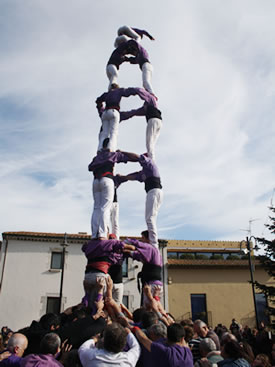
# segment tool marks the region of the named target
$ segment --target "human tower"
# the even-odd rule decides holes
[[[154,309],[163,317],[165,313],[160,302],[160,297],[162,290],[161,274],[162,260],[159,250],[157,228],[156,222],[163,195],[160,176],[155,160],[155,147],[162,124],[161,112],[158,108],[156,96],[152,86],[152,68],[147,51],[139,44],[145,35],[151,40],[155,40],[147,31],[125,26],[118,29],[118,35],[115,41],[115,48],[107,64],[106,71],[109,82],[108,91],[96,99],[96,106],[102,123],[99,135],[97,154],[89,165],[89,170],[94,174],[93,188],[94,206],[91,220],[92,240],[82,247],[88,261],[85,273],[84,283],[85,295],[82,301],[94,309],[94,301],[106,296],[108,290],[109,272],[113,280],[113,298],[119,306],[122,302],[123,289],[121,264],[124,257],[128,256],[143,263],[142,271],[139,275],[142,286],[142,304],[148,309]],[[143,238],[142,242],[134,239],[119,241],[118,205],[116,195],[117,188],[123,183],[131,180],[145,183],[146,198],[145,207],[145,219],[147,226],[147,231],[142,232]],[[144,116],[147,122],[146,133],[146,145],[147,153],[141,155],[117,150],[119,123],[134,116]],[[134,87],[122,88],[118,85],[119,69],[124,62],[129,62],[134,65],[138,65],[141,71],[143,88]],[[142,169],[124,176],[120,175],[114,175],[114,167],[116,163],[126,163],[130,161],[139,163]],[[120,111],[120,104],[122,97],[128,97],[138,95],[143,102],[141,107],[128,111]],[[112,221],[112,234],[110,231]]]

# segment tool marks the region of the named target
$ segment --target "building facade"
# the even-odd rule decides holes
[[[19,232],[6,232],[2,234],[3,238],[0,255],[0,325],[7,325],[14,330],[27,326],[34,320],[39,320],[41,316],[47,312],[59,312],[62,268],[62,254],[65,234],[49,233]],[[83,287],[83,280],[86,263],[86,259],[81,250],[82,245],[91,238],[88,234],[66,234],[66,240],[63,279],[63,284],[61,304],[61,310],[80,303],[84,294]],[[129,259],[124,261],[123,268],[124,296],[123,302],[132,311],[140,306],[140,298],[137,287],[137,275],[142,265]]]
[[[167,245],[169,310],[177,320],[190,318],[195,319],[202,319],[214,328],[219,322],[229,327],[233,317],[243,325],[256,327],[255,310],[251,281],[250,269],[248,259],[248,255],[243,253],[244,243],[225,241],[168,241]],[[274,280],[264,270],[258,261],[253,259],[254,279],[261,283],[275,286]],[[259,322],[264,321],[269,324],[269,319],[266,313],[267,302],[264,295],[256,292],[256,305]]]

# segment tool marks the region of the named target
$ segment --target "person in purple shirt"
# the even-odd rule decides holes
[[[156,98],[144,89],[139,87],[137,94],[145,102],[141,108],[125,112],[121,112],[121,116],[120,121],[126,120],[134,116],[145,116],[147,121],[146,136],[146,147],[149,158],[155,159],[155,146],[160,134],[160,130],[162,126],[162,118],[161,111],[157,107]]]
[[[117,186],[122,183],[130,180],[135,181],[144,182],[145,184],[146,197],[145,210],[145,218],[149,234],[149,240],[151,245],[158,248],[158,241],[157,226],[156,224],[158,212],[163,200],[163,192],[162,188],[161,181],[158,169],[154,161],[150,158],[146,154],[138,155],[134,153],[126,153],[133,161],[138,161],[142,167],[141,171],[132,173],[125,176],[121,176],[117,175],[115,178]]]
[[[139,42],[143,37],[144,36],[148,37],[151,40],[155,40],[154,37],[145,30],[140,30],[140,29],[127,26],[123,26],[119,28],[117,32],[118,36],[115,41],[115,42],[114,46],[117,47],[122,43],[129,40],[129,39],[133,39]]]
[[[82,250],[87,258],[87,265],[85,271],[85,275],[83,284],[84,286],[85,295],[83,299],[82,298],[82,303],[88,302],[86,303],[93,309],[94,303],[97,299],[98,291],[97,287],[99,280],[103,279],[102,294],[105,295],[107,289],[106,282],[106,278],[109,277],[108,271],[112,264],[121,264],[123,260],[123,251],[129,251],[134,249],[133,245],[116,240],[111,240],[93,239],[82,246]]]
[[[7,358],[0,360],[0,366],[10,366],[19,367],[22,359],[22,357],[28,345],[28,340],[25,335],[24,335],[20,333],[14,333],[10,338],[7,345],[7,351],[11,353],[10,354]],[[5,355],[6,356],[8,355],[5,350]]]
[[[163,262],[160,252],[157,248],[148,243],[146,238],[143,236],[143,242],[139,241],[135,239],[126,239],[125,243],[135,246],[135,251],[127,251],[134,260],[142,262],[143,266],[141,271],[138,275],[138,281],[140,278],[142,286],[142,291],[145,285],[149,285],[151,291],[153,295],[157,289],[161,293],[163,285],[161,278],[161,273]],[[145,306],[147,298],[143,291],[141,301],[141,305]],[[138,282],[139,290],[140,292],[140,286]],[[143,234],[145,231],[141,233]]]
[[[131,157],[122,152],[111,152],[107,147],[110,139],[106,138],[103,143],[103,149],[97,153],[88,167],[89,171],[93,172],[94,175],[93,188],[94,206],[91,221],[92,238],[98,238],[98,237],[107,239],[109,222],[110,220],[110,211],[114,196],[114,189],[113,172],[114,164],[118,163],[131,161]]]
[[[117,146],[117,141],[118,129],[120,118],[120,102],[122,97],[128,97],[137,94],[137,88],[121,88],[116,84],[112,84],[110,88],[112,89],[98,97],[96,101],[97,108],[99,111],[103,108],[103,104],[105,104],[105,107],[101,115],[102,127],[102,132],[100,135],[98,150],[102,149],[103,140],[109,137],[110,139],[109,144],[109,148],[111,151],[115,151]]]
[[[191,351],[186,342],[184,338],[185,336],[185,331],[183,326],[177,323],[175,323],[167,327],[167,339],[166,343],[160,343],[154,342],[147,337],[143,331],[138,328],[134,328],[135,335],[139,341],[152,355],[152,360],[153,362],[152,367],[193,367],[193,359]]]
[[[109,80],[109,89],[111,88],[111,84],[117,83],[118,79],[118,72],[120,65],[124,62],[129,62],[132,64],[138,64],[142,72],[142,76],[143,86],[148,92],[154,95],[154,93],[151,81],[153,68],[149,60],[149,54],[139,43],[134,40],[129,40],[129,41],[122,43],[114,50],[109,59],[107,63],[106,70],[107,76]],[[128,54],[132,55],[134,57],[127,57]]]

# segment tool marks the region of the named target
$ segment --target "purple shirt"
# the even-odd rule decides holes
[[[129,47],[130,46],[131,46],[137,49],[137,55],[134,57],[129,58],[130,63],[133,64],[139,64],[140,68],[142,68],[142,65],[146,62],[150,62],[149,59],[149,55],[147,51],[137,42],[135,40],[131,40],[127,42]]]
[[[41,366],[54,367],[63,367],[63,366],[60,362],[55,359],[53,355],[49,354],[30,354],[21,360],[21,366],[24,367],[34,367],[38,366],[43,367]]]
[[[159,179],[160,175],[158,169],[155,163],[151,158],[147,157],[144,155],[140,155],[139,163],[143,168],[141,171],[133,173],[132,175],[134,175],[134,179],[140,182],[144,182],[147,178],[152,177],[158,177]]]
[[[123,255],[122,250],[124,246],[123,242],[122,241],[114,240],[104,240],[92,239],[86,244],[82,245],[82,250],[87,258],[89,260],[94,258],[108,256],[109,260],[114,264],[118,263],[123,260]]]
[[[107,65],[111,64],[115,65],[119,70],[119,67],[122,63],[126,61],[125,54],[126,54],[127,46],[127,42],[124,42],[120,44],[112,53],[109,60],[108,61]]]
[[[129,159],[126,155],[121,152],[111,152],[107,150],[102,150],[101,152],[100,150],[89,165],[88,168],[89,171],[93,171],[109,163],[113,164],[118,163],[122,163],[120,162],[126,163],[130,160]]]
[[[106,107],[106,109],[111,108],[115,108],[119,109],[120,107],[120,102],[122,97],[128,97],[134,95],[136,95],[138,91],[136,90],[139,88],[118,88],[111,90],[108,92],[104,93],[99,97],[97,98],[96,103],[99,109],[105,101]]]
[[[158,249],[150,244],[141,242],[135,239],[127,239],[126,242],[135,246],[136,250],[132,252],[132,258],[143,263],[148,263],[153,265],[162,266],[163,261],[160,253]]]
[[[180,346],[176,344],[172,345],[165,344],[154,342],[151,345],[152,358],[155,362],[154,365],[158,367],[193,367],[193,357],[190,348]]]
[[[20,362],[22,358],[18,356],[15,354],[11,354],[10,356],[0,362],[0,366],[11,366],[18,367],[20,366]],[[5,351],[7,351],[6,349]]]

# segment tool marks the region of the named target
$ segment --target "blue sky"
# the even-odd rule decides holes
[[[274,167],[275,145],[274,133],[275,57],[274,35],[275,31],[275,5],[273,0],[258,1],[250,0],[236,1],[203,0],[147,1],[131,2],[124,0],[79,1],[3,0],[0,5],[0,154],[0,197],[1,231],[90,232],[90,221],[92,206],[92,178],[86,167],[96,152],[100,122],[95,107],[95,99],[107,90],[108,82],[105,72],[105,66],[112,51],[117,29],[124,24],[148,30],[155,38],[155,42],[145,38],[141,43],[148,51],[154,68],[153,83],[163,115],[163,126],[156,150],[157,162],[162,178],[165,198],[158,217],[159,237],[168,239],[241,240],[247,235],[242,229],[248,228],[250,219],[258,219],[252,222],[252,234],[256,236],[268,235],[264,227],[272,197],[274,203],[275,172]],[[144,215],[145,191],[140,183],[132,182],[121,186],[118,193],[120,205],[120,226],[122,235],[137,235],[145,228]],[[120,124],[118,143],[119,149],[141,153],[145,151],[145,119],[138,117]],[[138,66],[122,65],[118,81],[122,87],[141,87],[141,75]],[[122,102],[122,109],[139,107],[142,101],[134,97]],[[117,172],[125,173],[140,169],[135,163],[117,166]]]

